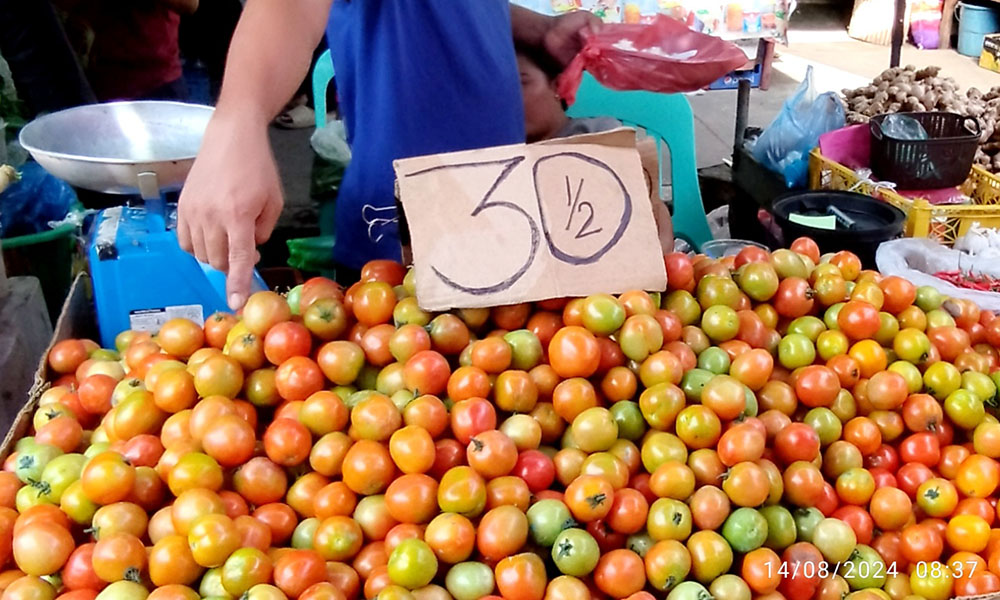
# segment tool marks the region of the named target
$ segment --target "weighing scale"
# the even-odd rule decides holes
[[[182,316],[203,325],[205,318],[216,311],[228,311],[225,290],[225,275],[180,249],[176,233],[176,203],[166,203],[163,193],[179,190],[188,174],[213,111],[212,107],[164,101],[133,101],[80,106],[40,117],[23,127],[19,142],[45,170],[74,186],[96,192],[134,196],[126,204],[99,211],[89,234],[88,256],[103,347],[113,347],[116,334],[129,329],[154,332],[169,319]],[[267,289],[262,279],[254,273],[254,291]]]

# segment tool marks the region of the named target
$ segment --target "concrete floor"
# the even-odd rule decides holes
[[[777,46],[771,85],[767,91],[752,90],[748,124],[765,128],[779,111],[784,100],[793,93],[810,65],[814,66],[814,80],[819,91],[838,90],[865,85],[889,65],[889,48],[853,40],[846,35],[846,16],[834,9],[804,3],[793,16],[788,46]],[[309,176],[313,155],[308,142],[312,129],[286,130],[271,127],[271,139],[284,184],[287,205],[278,226],[297,228],[315,217],[315,208],[309,198]],[[719,164],[732,155],[735,125],[736,91],[706,91],[688,95],[695,115],[697,159],[699,168]],[[983,90],[1000,85],[1000,75],[978,67],[974,59],[961,56],[953,50],[923,50],[907,45],[903,49],[902,64],[913,64],[919,67],[934,65],[942,67],[942,75],[955,78],[963,88],[975,86]]]

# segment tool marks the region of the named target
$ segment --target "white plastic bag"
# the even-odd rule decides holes
[[[988,256],[974,257],[963,252],[942,246],[926,238],[905,238],[882,243],[876,252],[876,261],[879,271],[884,275],[895,275],[908,280],[917,286],[927,285],[937,289],[946,296],[974,301],[982,309],[1000,311],[1000,294],[957,287],[934,276],[936,272],[957,270],[987,275],[1000,278],[1000,261]]]
[[[352,154],[351,149],[346,140],[347,136],[346,129],[342,120],[331,121],[324,127],[315,131],[310,140],[313,150],[321,157],[336,164],[346,165],[350,162]]]

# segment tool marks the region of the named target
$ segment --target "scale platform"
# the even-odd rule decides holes
[[[115,336],[128,329],[155,332],[170,318],[186,317],[200,324],[215,311],[226,311],[225,274],[196,260],[180,248],[176,234],[176,205],[166,203],[161,193],[179,190],[190,169],[213,111],[212,107],[171,102],[141,101],[85,105],[46,115],[26,125],[20,133],[20,143],[45,170],[74,186],[103,193],[139,196],[143,201],[105,209],[97,214],[89,237],[88,256],[103,347],[114,347]],[[262,279],[255,273],[253,291],[267,289]]]

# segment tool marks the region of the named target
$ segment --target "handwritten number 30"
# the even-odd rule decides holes
[[[592,264],[605,255],[621,240],[632,216],[632,204],[630,196],[623,183],[616,173],[604,163],[591,157],[575,152],[562,152],[538,159],[531,168],[541,221],[541,231],[545,236],[550,252],[557,259],[571,265],[581,265]],[[577,255],[560,248],[550,231],[547,205],[540,187],[540,171],[545,174],[547,162],[558,158],[569,158],[603,170],[611,177],[620,189],[624,206],[620,220],[611,238],[598,249],[585,255]],[[525,159],[522,155],[508,159],[442,165],[406,174],[405,177],[414,177],[436,171],[494,166],[500,167],[500,172],[482,199],[471,212],[470,216],[475,217],[485,210],[494,209],[511,211],[523,219],[529,229],[530,245],[527,259],[512,275],[494,284],[482,286],[473,286],[460,283],[431,264],[431,269],[443,283],[461,292],[476,296],[484,296],[504,291],[519,281],[530,268],[536,259],[541,237],[538,224],[532,216],[520,206],[512,202],[491,199],[498,188]],[[579,241],[602,232],[604,227],[593,227],[595,212],[592,202],[579,200],[584,184],[584,177],[579,178],[574,192],[570,178],[566,175],[566,205],[569,209],[564,231],[570,231],[575,221],[580,223],[573,238]],[[565,173],[566,167],[551,165]],[[582,222],[576,219],[577,215],[583,218]]]

